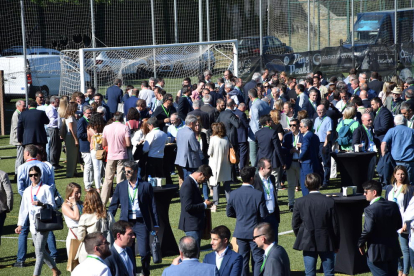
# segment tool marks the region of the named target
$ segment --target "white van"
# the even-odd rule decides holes
[[[27,55],[27,64],[28,68],[27,73],[27,78],[29,93],[29,97],[33,98],[36,91],[42,91],[47,96],[59,94],[60,81],[61,75],[61,68],[60,55]],[[4,70],[4,87],[6,100],[10,100],[12,98],[25,98],[25,83],[24,57],[23,55],[12,56],[0,57],[0,70]],[[86,81],[90,81],[90,76],[86,75]]]

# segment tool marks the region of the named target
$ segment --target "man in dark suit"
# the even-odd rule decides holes
[[[277,132],[270,127],[272,122],[270,115],[265,115],[260,118],[259,123],[263,126],[260,130],[255,133],[255,137],[257,142],[258,147],[257,154],[257,160],[260,160],[262,158],[266,158],[270,160],[273,169],[276,177],[281,178],[276,174],[280,169],[278,168],[285,166],[285,163],[282,154],[281,146],[281,142],[278,136]],[[279,179],[276,180],[279,181]],[[279,183],[276,184],[279,185]]]
[[[239,126],[237,130],[238,139],[239,161],[239,170],[240,170],[245,166],[247,165],[249,147],[247,137],[248,139],[248,131],[249,123],[245,112],[246,110],[246,104],[241,102],[238,106],[238,108],[234,110],[234,114],[238,117],[240,122]]]
[[[105,122],[108,122],[112,117],[110,110],[110,109],[107,104],[106,105],[103,101],[103,95],[99,93],[96,93],[93,98],[95,103],[97,103],[98,107],[102,106],[105,110],[105,114],[104,117]]]
[[[113,245],[110,249],[111,255],[104,260],[111,272],[112,276],[127,276],[136,275],[135,257],[130,247],[132,246],[135,236],[132,223],[122,220],[118,220],[112,227],[111,232],[115,240]]]
[[[252,185],[254,181],[255,167],[243,167],[240,173],[243,183],[241,187],[231,192],[226,210],[226,216],[236,218],[236,224],[234,234],[233,236],[237,238],[237,244],[239,248],[239,254],[243,256],[243,263],[242,276],[249,276],[249,268],[250,250],[252,253],[252,264],[254,276],[259,276],[260,272],[260,268],[262,264],[264,251],[257,247],[256,243],[253,242],[253,233],[254,227],[265,219],[268,213],[262,192],[255,189]]]
[[[89,121],[92,115],[92,107],[88,105],[83,107],[83,117],[80,118],[77,123],[77,135],[79,143],[79,147],[78,148],[81,154],[81,156],[84,162],[84,168],[83,172],[85,189],[88,190],[92,188],[93,180],[93,165],[90,150],[90,143],[88,140],[87,128],[89,123]]]
[[[118,78],[114,80],[114,85],[110,86],[107,90],[105,96],[106,101],[107,99],[107,105],[109,106],[110,112],[111,113],[110,118],[112,118],[113,114],[117,111],[118,105],[122,100],[123,92],[120,88],[122,85],[122,80]]]
[[[307,174],[315,172],[321,174],[321,167],[319,157],[319,146],[320,142],[318,136],[311,132],[313,124],[310,119],[302,119],[300,123],[300,130],[302,134],[299,141],[298,147],[300,147],[299,161],[301,165],[301,171],[300,182],[303,196],[309,195],[309,192],[305,185],[305,178]]]
[[[358,245],[361,255],[365,255],[366,243],[367,245],[367,264],[374,276],[385,275],[393,276],[398,274],[398,258],[402,256],[398,238],[397,230],[401,228],[402,224],[402,220],[398,205],[394,201],[389,201],[381,197],[382,187],[380,183],[371,179],[363,185],[364,193],[366,200],[370,202],[370,205],[364,209],[365,218],[364,227],[360,237],[358,241]]]
[[[302,110],[306,110],[307,112],[308,118],[312,119],[312,121],[315,116],[317,116],[317,105],[318,107],[317,100],[317,91],[312,88],[309,93],[309,100],[304,102],[303,105]]]
[[[339,248],[340,237],[339,228],[339,223],[336,212],[334,200],[320,193],[319,190],[322,182],[320,176],[314,172],[306,176],[305,185],[309,191],[309,195],[297,199],[294,208],[292,219],[292,227],[296,237],[293,249],[303,251],[303,256],[306,275],[316,275],[316,266],[318,255],[320,256],[325,275],[334,275],[335,255]]]
[[[370,89],[376,92],[377,95],[382,91],[384,82],[378,80],[379,76],[378,72],[372,72],[371,75],[371,80],[368,84],[369,89]]]
[[[381,143],[383,141],[382,140],[387,132],[390,128],[394,127],[393,116],[391,112],[385,107],[382,105],[382,101],[380,98],[376,97],[371,100],[371,105],[373,112],[375,116],[373,124],[375,137],[379,139]]]
[[[237,276],[241,275],[242,270],[243,260],[242,256],[235,252],[229,247],[231,234],[229,229],[225,225],[220,225],[211,230],[211,240],[210,244],[212,245],[213,252],[207,254],[204,258],[203,263],[212,264],[216,266],[219,272],[219,276]]]
[[[108,210],[115,217],[119,205],[121,205],[121,211],[120,220],[129,221],[133,226],[133,230],[137,239],[138,245],[138,250],[141,257],[141,262],[142,268],[141,273],[145,276],[151,275],[149,269],[151,257],[149,242],[149,236],[151,231],[153,230],[157,232],[159,227],[158,218],[153,192],[153,189],[150,183],[142,181],[138,179],[138,165],[133,161],[126,161],[124,164],[124,170],[127,179],[117,185]],[[131,247],[135,257],[135,240]],[[134,262],[133,266],[137,266]]]
[[[212,104],[212,99],[213,97],[209,94],[205,94],[203,98],[203,103],[204,103],[200,108],[200,110],[208,114],[208,124],[210,127],[208,128],[211,128],[211,124],[215,122],[215,114],[216,110]]]
[[[210,119],[209,114],[201,110],[200,109],[200,105],[203,103],[199,100],[195,100],[193,103],[193,109],[195,109],[187,114],[188,115],[193,115],[197,117],[199,116],[201,120],[202,126],[202,128],[209,130],[211,129],[211,123],[215,122],[210,122]]]
[[[238,146],[238,135],[237,130],[239,126],[240,122],[236,115],[235,115],[233,111],[235,106],[235,104],[234,100],[230,99],[228,100],[227,101],[227,105],[225,110],[221,112],[220,113],[219,117],[217,118],[217,122],[221,122],[225,125],[227,136],[234,147],[237,148]]]
[[[181,210],[178,228],[185,232],[186,236],[192,236],[200,247],[201,236],[205,226],[205,209],[212,206],[213,203],[206,199],[203,201],[199,188],[198,189],[199,184],[205,183],[212,175],[212,169],[207,165],[202,165],[193,173],[185,178],[180,190],[180,194]]]
[[[253,74],[251,81],[247,82],[244,86],[243,89],[244,93],[244,97],[246,100],[245,102],[247,109],[249,106],[250,99],[248,95],[248,91],[251,89],[255,89],[257,85],[261,78],[261,74],[257,72]]]
[[[36,101],[30,100],[28,104],[29,109],[21,113],[18,121],[17,130],[17,134],[18,142],[24,146],[30,144],[41,145],[44,149],[47,142],[47,138],[46,131],[44,125],[49,123],[49,119],[44,111],[38,110],[36,109],[37,105]]]
[[[270,159],[264,158],[259,159],[257,167],[258,173],[256,173],[254,177],[254,181],[253,185],[255,189],[261,191],[269,214],[263,221],[270,223],[274,232],[278,233],[278,228],[280,221],[280,211],[277,199],[278,192],[276,184],[275,176],[271,174],[272,172],[272,167]],[[278,235],[275,238],[276,243],[278,243]]]
[[[263,264],[260,270],[261,276],[290,276],[290,261],[286,250],[275,241],[277,234],[269,223],[263,222],[255,227],[253,235],[253,240],[257,245],[260,248],[265,251],[264,257]]]
[[[132,89],[131,95],[124,103],[124,113],[125,117],[127,116],[128,112],[131,107],[136,108],[136,104],[138,100],[138,99],[137,95],[138,91],[137,89]]]
[[[192,91],[190,86],[186,86],[182,88],[182,93],[180,98],[178,102],[178,106],[177,111],[179,116],[182,121],[185,121],[187,114],[193,110],[192,105],[191,98],[188,96],[190,96]]]

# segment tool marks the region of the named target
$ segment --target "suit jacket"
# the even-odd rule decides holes
[[[138,97],[134,96],[132,96],[128,98],[124,103],[124,113],[125,119],[127,115],[130,108],[132,107],[136,108],[136,104],[138,100]]]
[[[280,223],[280,209],[278,204],[277,197],[275,181],[275,176],[271,175],[269,178],[273,186],[274,195],[275,201],[275,208],[273,214],[270,215],[274,215],[279,223]],[[258,173],[254,176],[254,180],[253,185],[255,189],[261,191],[263,195],[264,200],[266,200],[265,197],[265,193],[263,188],[263,184],[261,179]]]
[[[205,104],[200,107],[200,110],[208,114],[208,125],[210,126],[209,129],[211,129],[211,124],[215,122],[215,110],[216,110],[212,105],[208,104]]]
[[[258,147],[257,152],[257,160],[264,158],[270,159],[271,161],[272,168],[278,168],[284,165],[285,163],[283,159],[282,151],[281,146],[281,142],[276,131],[268,127],[264,127],[256,132],[255,136],[257,143]]]
[[[229,200],[226,209],[226,213],[228,217],[236,218],[236,224],[233,236],[239,239],[246,239],[251,240],[253,237],[253,233],[254,227],[265,219],[268,213],[263,195],[263,193],[249,186],[242,185],[241,187],[235,190],[230,193]]]
[[[209,114],[199,109],[191,111],[187,115],[201,116],[200,117],[203,129],[211,129],[211,125],[214,121],[214,116],[212,117],[213,119],[213,121],[210,121],[210,117]]]
[[[111,253],[111,255],[104,260],[104,261],[110,269],[112,276],[129,276],[128,271],[123,260],[123,259],[117,251],[113,245],[110,249]],[[133,275],[135,275],[136,271],[135,258],[131,248],[130,247],[126,247],[126,249],[128,256],[132,263],[133,271]]]
[[[335,207],[335,203],[333,199],[326,196],[320,193],[309,193],[309,195],[297,199],[295,203],[292,219],[292,227],[295,234],[296,238],[293,248],[297,250],[321,252],[327,251],[331,252],[339,249],[340,236],[339,223]]]
[[[365,146],[364,150],[367,151],[369,148],[369,139],[367,134],[363,125],[360,125],[359,127],[355,129],[353,133],[352,146],[353,146],[356,144],[361,144],[363,140],[365,144]],[[374,144],[379,148],[380,144],[379,140],[376,138],[375,138],[371,128],[370,132],[371,132]]]
[[[381,197],[377,202],[375,202],[364,209],[365,218],[364,227],[358,242],[358,247],[360,247],[366,243],[368,248],[367,253],[367,257],[372,262],[386,262],[397,259],[402,255],[399,243],[397,230],[401,228],[402,224],[402,218],[397,204],[392,201],[388,201]]]
[[[77,135],[79,142],[79,151],[85,153],[89,153],[90,151],[90,143],[87,138],[87,129],[88,123],[84,117],[82,117],[78,120],[77,125]]]
[[[246,114],[238,109],[237,108],[234,112],[235,115],[238,116],[240,122],[239,127],[237,130],[238,143],[242,143],[247,142],[248,135],[248,131],[249,123]]]
[[[238,143],[238,134],[237,130],[240,124],[239,120],[235,114],[230,110],[229,109],[225,109],[225,110],[221,112],[217,119],[217,122],[221,122],[225,125],[226,131],[227,136],[232,144],[232,145],[237,147]]]
[[[242,272],[243,259],[242,256],[232,250],[232,249],[228,248],[226,251],[224,256],[219,270],[218,271],[218,275],[221,276],[240,276]],[[211,264],[216,266],[216,254],[214,250],[213,252],[209,253],[204,257],[203,262],[204,263]]]
[[[18,121],[17,132],[17,138],[20,143],[24,146],[28,144],[47,144],[47,137],[44,124],[49,124],[49,119],[44,111],[33,109],[29,109],[21,113]]]
[[[307,112],[308,118],[312,119],[313,121],[316,114],[317,115],[316,109],[313,106],[308,99],[307,101],[305,101],[303,105],[302,110],[306,110]]]
[[[199,190],[198,185],[191,177],[187,177],[184,181],[180,189],[180,194],[181,210],[178,229],[185,231],[183,232],[192,231],[196,231],[203,230],[205,225],[205,206],[204,201]]]
[[[187,126],[185,126],[178,130],[176,139],[177,145],[177,153],[176,157],[175,164],[185,168],[198,168],[202,163],[200,157],[200,146],[198,142],[192,129]]]
[[[143,219],[145,224],[148,231],[152,230],[152,225],[159,226],[158,216],[157,211],[156,205],[154,199],[153,189],[151,185],[147,182],[140,180],[138,182],[138,202]],[[121,211],[120,220],[128,221],[128,203],[129,199],[128,188],[128,180],[125,180],[117,185],[110,204],[108,210],[115,217],[119,204],[121,204]]]
[[[248,138],[253,141],[255,141],[255,137],[254,135],[259,129],[259,120],[261,116],[269,114],[271,110],[270,106],[264,101],[260,100],[261,99],[256,99],[252,104],[250,110],[250,118],[249,127]]]
[[[386,108],[387,107],[382,106],[378,113],[374,112],[375,117],[374,120],[373,125],[375,137],[377,137],[380,141],[381,142],[385,135],[388,130],[394,126],[393,117],[392,113]]]
[[[268,253],[268,255],[265,262],[264,269],[261,275],[262,276],[289,276],[290,274],[290,261],[287,253],[285,249],[281,246],[275,243]]]
[[[115,113],[117,111],[118,103],[120,103],[122,102],[123,92],[117,85],[113,85],[107,89],[105,96],[106,101],[107,99],[107,104],[109,107],[111,113]]]
[[[368,88],[375,91],[377,94],[377,95],[382,91],[383,87],[383,84],[385,84],[381,81],[375,79],[373,80],[372,81],[368,83]]]
[[[178,102],[178,106],[177,110],[178,116],[182,119],[180,120],[185,121],[187,114],[193,110],[192,105],[189,101],[189,97],[185,97],[181,96]]]
[[[256,88],[257,82],[255,80],[251,80],[244,85],[243,89],[245,101],[247,109],[249,109],[249,105],[250,99],[248,96],[248,91],[253,88]]]
[[[298,140],[302,143],[301,148],[301,150],[299,156],[299,160],[303,163],[313,163],[314,165],[319,163],[319,144],[320,142],[318,136],[313,133],[310,131],[305,135],[301,135]]]
[[[362,102],[364,107],[366,108],[370,108],[371,106],[371,101],[370,103],[369,99],[363,99]]]
[[[19,141],[18,143],[17,133],[18,121],[20,116],[20,112],[16,109],[13,114],[12,116],[10,134],[10,144],[16,146],[20,146]]]
[[[294,136],[292,132],[289,132],[284,135],[284,136],[282,144],[282,151],[284,159],[284,161],[286,165],[286,170],[288,170],[292,164],[293,154],[290,153],[290,150],[293,148]],[[302,139],[301,136],[303,136],[299,131],[299,138],[298,142]]]
[[[223,93],[225,93],[224,89],[224,85],[221,87],[220,88],[219,92],[212,91],[211,90],[210,95],[212,98],[212,103],[211,101],[212,106],[216,106],[216,103],[217,99],[222,98],[223,98]]]
[[[393,102],[393,98],[392,96],[388,96],[386,99],[386,105],[387,109],[391,111],[392,114],[396,115],[400,114],[401,104],[404,102],[401,98],[394,106],[393,108],[392,104]]]
[[[193,275],[194,276],[218,276],[219,274],[217,269],[216,266],[209,264],[204,263],[200,263],[197,259],[191,259],[189,260],[185,260],[181,263],[178,265],[172,265],[163,270],[162,276],[181,276],[185,275],[189,276]]]

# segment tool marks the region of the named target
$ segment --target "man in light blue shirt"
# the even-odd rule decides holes
[[[326,115],[326,109],[324,105],[319,105],[317,108],[317,112],[318,116],[315,120],[314,125],[314,132],[318,137],[320,142],[319,149],[319,154],[322,158],[324,172],[323,183],[322,188],[326,188],[328,186],[330,177],[330,173],[331,159],[330,155],[331,141],[332,127],[333,123],[331,118]]]
[[[153,177],[163,177],[163,162],[165,145],[167,140],[167,134],[166,134],[158,128],[158,119],[155,117],[151,117],[147,122],[150,131],[147,135],[143,147],[143,151],[144,153],[148,152],[147,169],[147,176],[150,175]]]
[[[410,183],[412,186],[414,183],[414,130],[408,127],[407,126],[407,121],[403,115],[400,114],[394,117],[394,121],[395,127],[388,130],[381,144],[381,152],[383,157],[387,151],[391,151],[391,155],[395,161],[397,165],[402,165],[406,167],[408,172]]]
[[[171,142],[175,142],[175,139],[177,135],[178,130],[182,128],[184,125],[184,121],[183,123],[179,117],[178,118],[178,113],[173,113],[170,117],[170,121],[171,125],[168,127],[167,132],[168,137],[171,137]]]

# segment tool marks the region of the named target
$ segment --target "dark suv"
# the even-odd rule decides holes
[[[239,40],[238,47],[238,52],[240,57],[249,56],[255,56],[260,54],[260,36],[251,36],[249,37],[244,37]],[[293,51],[292,47],[288,46],[284,43],[283,43],[277,38],[273,36],[263,36],[263,54],[283,54],[292,53]]]

